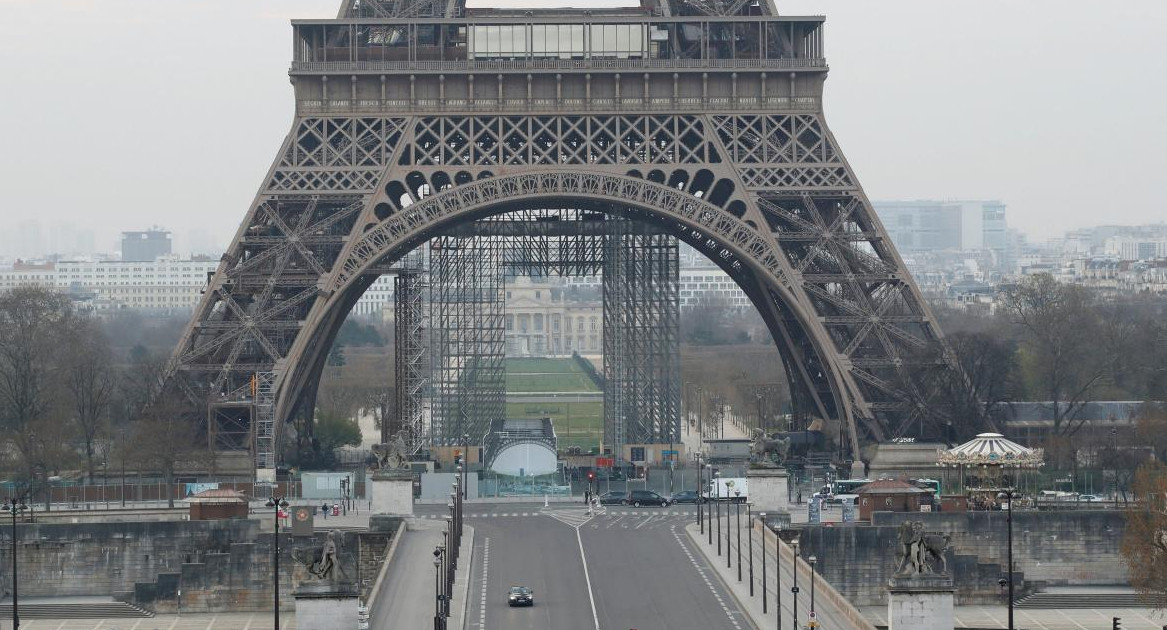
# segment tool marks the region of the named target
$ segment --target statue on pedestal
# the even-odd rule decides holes
[[[789,451],[791,442],[789,437],[778,439],[771,438],[761,429],[755,428],[750,450],[751,455],[750,460],[752,464],[764,467],[781,467],[785,460]]]
[[[372,451],[376,458],[370,467],[373,470],[386,470],[384,471],[407,469],[409,461],[409,453],[403,436],[399,431],[390,443],[372,445]]]
[[[347,577],[339,561],[339,546],[338,539],[340,535],[337,530],[328,532],[326,540],[322,546],[315,551],[310,559],[306,559],[294,552],[293,555],[294,559],[304,565],[312,576],[321,581],[329,581],[336,584],[341,576]]]
[[[928,533],[924,531],[924,524],[920,521],[906,521],[899,526],[897,537],[898,547],[898,566],[895,576],[908,578],[926,575],[933,576],[947,576],[946,553],[950,543],[950,537],[946,534]]]

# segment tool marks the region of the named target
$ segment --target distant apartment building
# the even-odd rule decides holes
[[[897,249],[902,252],[951,250],[964,251],[989,250],[1005,251],[1009,245],[1006,206],[998,201],[880,201],[872,204]]]
[[[172,248],[171,234],[167,231],[155,229],[144,231],[123,232],[121,238],[121,260],[125,262],[150,262],[170,255]]]
[[[1105,240],[1102,253],[1108,256],[1113,256],[1125,261],[1144,261],[1167,258],[1167,238],[1149,238],[1134,236],[1113,236]]]
[[[375,280],[353,307],[350,314],[361,316],[378,315],[383,317],[383,312],[387,307],[391,310],[394,298],[395,275],[382,275]]]
[[[218,267],[218,261],[163,259],[147,262],[107,261],[66,261],[38,264],[16,263],[11,270],[0,271],[0,290],[7,290],[19,286],[37,286],[52,287],[70,296],[77,303],[98,311],[126,309],[182,314],[188,313],[198,304],[209,275]]]
[[[0,291],[5,291],[22,286],[56,287],[56,275],[55,264],[50,262],[26,262],[17,260],[10,269],[0,270]]]

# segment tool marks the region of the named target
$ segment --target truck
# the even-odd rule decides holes
[[[738,502],[746,502],[748,499],[748,479],[743,477],[714,478],[708,485],[706,490],[703,494],[703,499],[708,500],[714,500]]]

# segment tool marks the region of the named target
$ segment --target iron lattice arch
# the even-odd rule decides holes
[[[767,39],[737,51],[771,50],[773,58],[725,59],[570,60],[543,71],[546,60],[489,61],[494,76],[469,70],[468,61],[435,61],[422,73],[390,61],[300,61],[317,47],[337,49],[329,39],[305,41],[293,68],[298,116],[176,350],[168,376],[194,402],[191,420],[203,423],[216,448],[248,454],[264,469],[275,465],[288,422],[313,416],[318,379],[339,325],[364,290],[408,252],[460,225],[506,211],[560,208],[601,212],[643,221],[696,247],[729,273],[755,304],[779,348],[799,412],[842,422],[854,458],[862,441],[929,432],[929,423],[944,422],[929,406],[933,377],[952,367],[934,320],[823,119],[820,19],[742,16],[744,31]],[[341,14],[374,23],[384,14],[356,14],[392,6],[395,16],[424,2],[346,2]],[[456,33],[465,20],[446,19],[444,32]],[[665,32],[680,38],[689,29],[667,25]],[[409,18],[411,34],[424,26],[420,18]],[[416,408],[401,422],[418,425]],[[727,2],[687,2],[717,8]],[[310,423],[295,432],[303,440]]]

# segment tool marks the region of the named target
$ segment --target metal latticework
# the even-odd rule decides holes
[[[610,445],[614,456],[622,461],[625,444],[675,443],[680,441],[679,286],[679,248],[676,238],[666,235],[625,234],[606,237],[603,278],[604,350],[604,377],[605,446]]]
[[[493,421],[505,418],[505,332],[504,309],[505,305],[500,240],[485,238],[462,238],[442,236],[430,242],[430,337],[433,402],[429,442],[436,446],[451,446],[464,444],[463,435],[468,435],[470,444],[480,444]]]
[[[604,14],[602,27],[619,33],[610,41],[585,11],[557,10],[553,21],[506,11],[483,17],[462,12],[459,1],[345,0],[336,20],[297,20],[292,26],[296,120],[172,358],[167,391],[187,394],[191,422],[205,424],[211,445],[253,457],[255,409],[247,386],[255,373],[272,372],[276,453],[283,423],[314,412],[315,390],[332,339],[353,303],[387,265],[449,229],[505,211],[564,208],[638,217],[701,250],[734,278],[752,300],[775,339],[800,410],[843,424],[853,458],[863,442],[942,430],[946,419],[930,405],[935,374],[956,367],[922,298],[826,124],[821,97],[828,67],[823,52],[823,17],[776,16],[771,1],[693,0],[641,4],[642,10]],[[549,38],[549,23],[591,36]],[[487,367],[472,361],[455,366],[468,379]],[[503,343],[501,317],[490,333]]]
[[[420,265],[407,262],[394,279],[395,395],[395,413],[393,419],[383,419],[381,443],[390,443],[396,433],[400,432],[410,453],[415,453],[425,445],[428,437],[425,426],[424,401],[430,374],[427,358],[427,338],[426,315],[427,287],[426,277]]]

